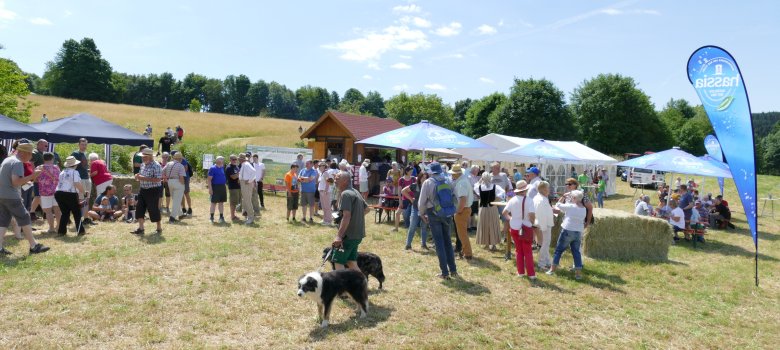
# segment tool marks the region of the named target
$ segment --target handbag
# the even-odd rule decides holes
[[[529,241],[527,242],[533,241],[534,233],[533,227],[526,226],[522,224],[522,220],[524,219],[525,215],[525,204],[527,197],[524,196],[522,202],[521,226],[520,234],[519,236],[521,241]]]

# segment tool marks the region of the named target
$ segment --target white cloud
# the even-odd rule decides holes
[[[417,27],[424,28],[428,28],[432,26],[431,22],[429,20],[419,17],[415,17],[405,16],[400,19],[401,23],[406,24],[410,24],[410,23]]]
[[[440,27],[434,30],[434,34],[445,37],[449,37],[458,35],[460,33],[462,26],[459,22],[451,22],[450,24]]]
[[[644,9],[626,10],[626,11],[618,9],[612,8],[606,8],[599,11],[604,14],[613,16],[626,14],[645,15],[658,15],[662,14],[659,11],[650,9]]]
[[[399,63],[398,63],[391,65],[391,68],[401,70],[407,70],[412,68],[412,66],[406,63],[401,62]]]
[[[366,74],[367,75],[363,75],[362,78],[368,80],[370,80],[374,78],[370,75]]]
[[[618,9],[611,8],[607,8],[602,10],[601,9],[601,13],[609,15],[619,15],[623,13],[623,11]]]
[[[497,33],[497,32],[496,28],[486,24],[480,25],[477,29],[480,35],[492,35]]]
[[[394,7],[393,10],[394,13],[417,13],[421,12],[422,8],[419,6],[415,4],[411,4],[407,5],[399,5]]]
[[[45,18],[41,17],[34,17],[36,18],[32,18],[28,21],[32,24],[37,25],[50,26],[54,24],[49,20]]]
[[[493,84],[494,82],[495,81],[491,79],[486,77],[480,77],[479,79],[482,83]]]
[[[412,56],[408,55],[399,55],[399,58],[404,59],[412,59]]]
[[[370,69],[377,70],[381,70],[381,68],[378,63],[374,62],[371,62],[366,66]]]
[[[73,15],[73,12],[69,10],[65,10],[63,14],[63,17],[69,17]]]
[[[362,62],[367,61],[379,61],[384,53],[392,50],[405,51],[413,51],[430,47],[430,43],[427,39],[426,34],[417,29],[412,29],[405,25],[399,26],[391,26],[384,28],[381,32],[369,31],[362,33],[362,37],[331,44],[323,45],[322,48],[337,50],[342,52],[340,57],[345,60]]]
[[[5,2],[1,0],[0,1],[0,20],[4,20],[9,21],[13,20],[17,17],[17,13],[7,9],[5,6]]]
[[[396,85],[391,88],[395,91],[404,91],[409,89],[409,85],[405,84]]]
[[[498,22],[498,26],[500,27],[504,26],[504,19],[502,19]]]
[[[444,90],[447,88],[443,85],[438,83],[433,83],[431,84],[427,84],[423,86],[426,88],[432,90]]]

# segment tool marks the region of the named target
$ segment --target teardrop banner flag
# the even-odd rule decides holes
[[[751,232],[755,248],[755,282],[758,286],[758,256],[756,195],[757,191],[753,129],[751,114],[747,92],[738,66],[734,58],[724,49],[714,46],[703,46],[692,53],[687,64],[688,79],[696,91],[709,118],[721,147],[723,153],[728,162]]]
[[[720,144],[717,138],[713,135],[707,135],[704,140],[704,146],[707,151],[708,155],[717,160],[723,163],[723,156]],[[725,194],[724,193],[724,177],[718,177],[717,179],[719,186],[721,195]]]

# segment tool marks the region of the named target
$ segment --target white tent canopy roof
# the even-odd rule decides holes
[[[522,138],[491,133],[476,140],[497,148],[495,150],[487,149],[468,149],[458,148],[451,150],[460,154],[465,158],[470,160],[491,161],[535,162],[539,159],[516,156],[501,153],[501,152],[537,141],[539,139]],[[544,141],[561,148],[566,151],[582,159],[581,163],[605,165],[616,163],[617,160],[604,154],[575,141]],[[547,160],[546,163],[556,163],[559,161]]]

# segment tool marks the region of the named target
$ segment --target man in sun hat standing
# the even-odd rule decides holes
[[[3,244],[5,233],[13,218],[15,219],[18,226],[20,226],[30,246],[30,254],[42,253],[48,251],[49,247],[44,246],[36,241],[32,234],[31,219],[29,213],[24,206],[20,192],[21,186],[36,180],[43,170],[36,168],[31,175],[24,176],[24,163],[31,160],[34,147],[32,144],[18,144],[16,155],[7,157],[0,165],[0,255],[8,255],[12,253],[4,248]]]
[[[449,172],[452,176],[453,182],[453,192],[456,199],[456,211],[454,218],[457,234],[461,243],[461,253],[466,260],[471,260],[473,255],[468,233],[468,223],[471,216],[471,206],[474,196],[474,191],[470,179],[463,175],[461,164],[455,164]]]
[[[527,197],[531,199],[535,198],[538,193],[537,185],[541,182],[540,171],[536,166],[531,166],[526,171],[526,180],[528,184],[528,190]],[[543,241],[542,232],[538,227],[534,227],[534,238],[535,244],[534,248],[538,248]]]
[[[152,148],[147,148],[142,151],[142,164],[138,174],[135,174],[135,178],[140,184],[140,190],[138,196],[138,201],[136,207],[136,218],[139,224],[138,228],[130,233],[140,235],[144,235],[144,227],[145,215],[148,210],[150,221],[156,223],[157,227],[156,231],[159,235],[162,231],[161,220],[161,215],[159,207],[159,200],[162,193],[162,169],[159,164],[153,159],[154,153]]]

